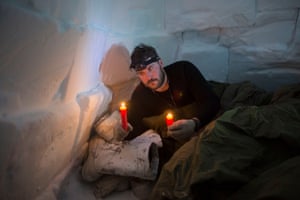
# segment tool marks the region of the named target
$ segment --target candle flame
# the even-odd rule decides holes
[[[120,109],[127,109],[125,102],[121,102],[120,107]]]
[[[173,119],[173,114],[172,113],[168,113],[166,116],[167,119]]]

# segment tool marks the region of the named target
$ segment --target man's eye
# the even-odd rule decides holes
[[[144,72],[138,72],[137,75],[139,76],[143,76]]]

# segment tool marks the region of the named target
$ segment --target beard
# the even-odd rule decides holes
[[[156,90],[164,85],[166,79],[166,75],[164,71],[161,69],[160,73],[159,78],[153,79],[151,79],[147,82],[146,87],[150,88],[152,90]]]

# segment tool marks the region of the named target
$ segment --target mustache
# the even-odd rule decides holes
[[[158,81],[158,79],[151,79],[147,81],[147,84],[150,84],[151,82]]]

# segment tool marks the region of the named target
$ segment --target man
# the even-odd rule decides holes
[[[164,147],[160,149],[160,157],[162,166],[168,160],[178,148],[192,137],[196,135],[200,128],[204,126],[215,117],[220,107],[220,103],[218,98],[211,89],[208,83],[198,69],[191,63],[187,61],[179,61],[164,67],[163,62],[153,47],[143,44],[139,44],[133,51],[131,55],[131,62],[130,69],[134,69],[141,82],[135,89],[130,100],[128,107],[128,122],[132,125],[133,129],[125,139],[132,139],[149,129],[154,129],[161,135]],[[173,124],[168,127],[165,123],[165,116],[168,111],[174,113],[175,119]]]

